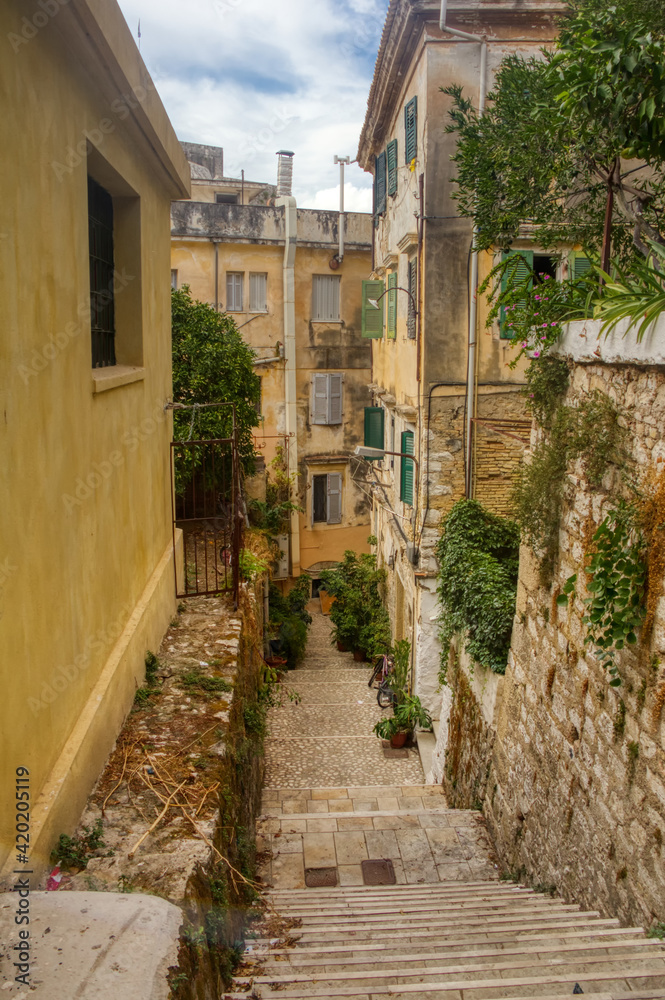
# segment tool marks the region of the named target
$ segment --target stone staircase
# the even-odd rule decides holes
[[[665,1000],[665,947],[635,929],[526,888],[502,881],[481,813],[448,809],[441,786],[424,784],[430,755],[423,772],[417,750],[398,758],[385,754],[371,727],[381,713],[367,684],[369,668],[330,647],[330,623],[312,607],[314,615],[305,663],[288,676],[288,684],[298,691],[299,701],[271,708],[268,725],[266,786],[257,831],[266,913],[247,941],[243,965],[226,1000],[293,999],[311,997],[368,1000],[510,1000],[592,994],[595,1000]],[[390,860],[396,884],[368,886],[363,861]],[[325,868],[334,888],[306,887]]]
[[[492,1000],[496,998],[561,997],[579,993],[592,994],[596,1000],[634,1000],[665,997],[665,950],[660,942],[646,939],[642,930],[620,927],[618,922],[520,887],[500,883],[468,882],[460,883],[272,891],[267,899],[287,925],[284,939],[261,937],[247,941],[246,960],[255,964],[250,975],[238,977],[229,998],[269,998],[342,997],[357,1000],[383,1000],[388,997],[453,1000]]]

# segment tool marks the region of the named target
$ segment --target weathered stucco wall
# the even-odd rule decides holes
[[[168,281],[170,200],[185,195],[189,180],[186,161],[117,4],[71,0],[40,31],[27,21],[24,4],[10,0],[0,8],[0,30],[8,51],[0,61],[0,88],[8,97],[0,125],[5,183],[11,194],[0,207],[0,247],[3,314],[0,377],[3,416],[0,545],[0,642],[3,661],[3,702],[0,723],[0,864],[14,842],[14,773],[17,766],[30,769],[32,823],[30,849],[35,869],[47,862],[54,838],[79,811],[131,703],[147,647],[156,648],[175,607],[169,469],[170,415],[163,406],[171,396],[170,304]],[[87,172],[112,193],[114,205],[115,299],[117,366],[92,370]]]
[[[583,561],[590,535],[606,514],[607,491],[592,492],[579,465],[569,474],[569,494],[560,529],[560,558],[552,588],[542,588],[534,555],[523,547],[511,654],[498,714],[492,724],[479,725],[480,704],[465,681],[451,685],[454,694],[445,786],[460,805],[478,793],[505,869],[525,872],[536,883],[554,884],[563,895],[627,921],[650,922],[665,919],[665,875],[662,852],[665,829],[665,721],[662,710],[665,695],[665,600],[661,593],[650,647],[618,653],[622,686],[610,688],[607,673],[585,645],[583,592],[567,607],[558,607],[555,599],[566,579],[575,571],[583,581]],[[639,476],[661,467],[665,454],[661,430],[665,421],[665,374],[662,368],[627,365],[593,364],[574,367],[567,401],[574,404],[595,388],[608,394],[624,411]]]

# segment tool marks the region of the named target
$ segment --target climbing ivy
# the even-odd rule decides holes
[[[437,549],[439,565],[438,592],[442,609],[440,617],[440,636],[443,648],[442,658],[447,664],[450,642],[455,635],[459,636],[468,654],[482,665],[499,674],[505,673],[510,643],[515,606],[519,558],[519,528],[514,522],[493,514],[475,500],[460,500],[453,507],[445,521]]]

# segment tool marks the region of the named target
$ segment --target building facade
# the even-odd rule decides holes
[[[261,377],[261,428],[256,433],[257,448],[268,465],[281,447],[294,480],[302,512],[292,514],[288,575],[295,577],[306,571],[315,581],[319,573],[341,559],[345,550],[367,551],[370,526],[370,499],[353,477],[353,449],[363,441],[364,411],[370,400],[371,362],[370,341],[362,338],[362,288],[371,266],[371,216],[352,212],[344,216],[344,249],[340,260],[339,213],[296,208],[294,197],[268,185],[245,183],[245,202],[235,181],[210,176],[205,192],[238,196],[238,200],[177,201],[172,208],[172,280],[175,287],[189,286],[194,297],[230,314],[257,355],[256,368]],[[194,174],[203,156],[190,144],[184,144],[188,157],[196,157]],[[247,200],[247,192],[255,189],[272,204]],[[195,198],[204,187],[203,179],[193,182]],[[216,165],[205,168],[221,171],[220,149]]]
[[[7,0],[0,12],[1,35],[13,50],[1,59],[0,77],[7,100],[0,126],[6,189],[0,231],[3,326],[0,390],[3,411],[0,551],[2,555],[0,638],[2,657],[0,864],[15,868],[14,788],[16,768],[27,768],[30,782],[32,868],[43,868],[60,833],[71,833],[143,679],[146,649],[156,649],[175,609],[169,463],[171,376],[169,273],[169,206],[173,198],[188,196],[189,173],[184,155],[115,0],[75,0],[31,21],[19,0]]]
[[[475,287],[471,283],[472,222],[458,216],[455,199],[455,137],[445,132],[451,100],[440,88],[461,83],[465,94],[478,103],[483,43],[487,57],[488,88],[501,61],[508,53],[535,54],[555,34],[555,16],[562,6],[550,0],[496,2],[492,0],[450,0],[447,25],[485,40],[468,41],[440,29],[441,5],[433,0],[390,0],[357,156],[361,166],[374,175],[373,284],[366,290],[365,313],[379,305],[372,322],[373,422],[368,442],[414,458],[388,457],[366,469],[366,481],[374,496],[374,525],[380,563],[389,567],[389,600],[396,638],[408,638],[412,643],[415,690],[437,719],[440,710],[435,548],[442,519],[455,501],[466,495],[474,497],[496,512],[506,514],[513,472],[529,439],[530,420],[524,410],[522,368],[510,369],[511,344],[498,323],[486,328],[487,305],[479,296],[474,318]],[[496,262],[490,253],[479,259],[480,281]]]

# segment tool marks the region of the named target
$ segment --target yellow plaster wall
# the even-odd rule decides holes
[[[188,179],[184,158],[115,2],[107,2],[96,19],[97,4],[74,0],[46,26],[0,61],[0,88],[9,95],[0,124],[5,192],[0,211],[3,334],[0,349],[0,395],[3,415],[0,544],[0,645],[2,651],[3,699],[0,730],[0,866],[13,844],[13,776],[18,766],[29,767],[33,810],[32,847],[34,866],[43,865],[59,832],[71,832],[141,680],[146,649],[156,647],[174,609],[169,466],[170,416],[163,408],[171,393],[169,266],[169,203],[186,192]],[[121,337],[141,352],[144,368],[123,373],[134,380],[104,392],[93,392],[90,337],[86,143],[97,145],[96,168],[117,174],[137,200],[117,206],[117,227],[128,210],[135,224],[135,240],[124,256],[129,265],[115,289]],[[0,8],[0,35],[21,37],[25,5],[11,0]],[[122,86],[121,64],[145,84],[144,106],[130,112]],[[100,50],[109,61],[115,51],[119,61],[101,74]],[[159,134],[167,138],[175,163],[162,145],[152,146]],[[79,34],[79,18],[86,20],[88,35]]]

